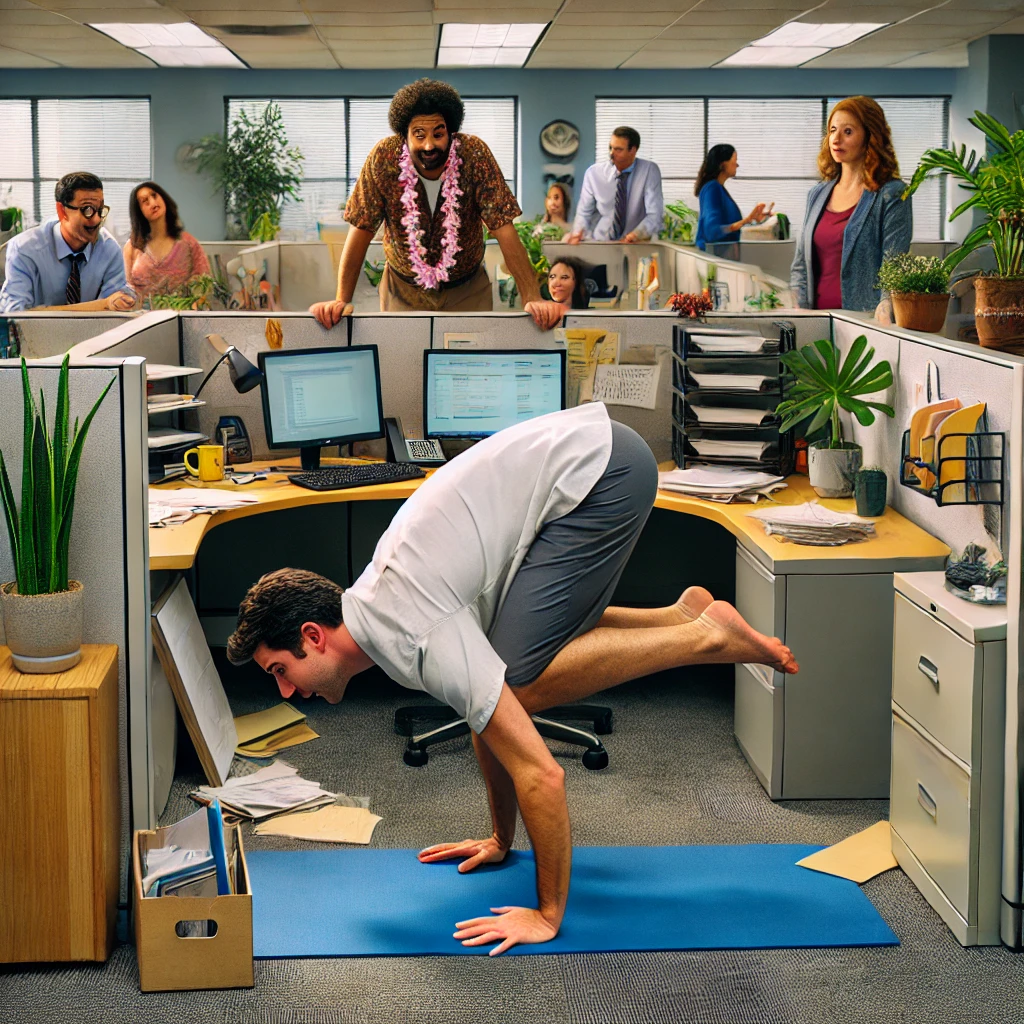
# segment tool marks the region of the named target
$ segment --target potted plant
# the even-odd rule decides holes
[[[809,436],[829,424],[829,439],[810,444],[808,454],[810,484],[820,497],[849,497],[853,492],[854,479],[861,463],[861,447],[857,443],[844,441],[840,410],[851,413],[862,426],[869,426],[875,421],[875,409],[893,418],[895,412],[890,405],[863,400],[860,396],[886,390],[893,382],[891,366],[885,359],[872,366],[874,348],[868,348],[867,336],[861,335],[853,343],[842,365],[831,341],[823,340],[780,356],[791,376],[788,395],[775,410],[781,419],[780,431],[784,432],[810,418],[804,433]]]
[[[692,245],[695,236],[698,213],[681,201],[665,204],[664,226],[658,237],[677,244]]]
[[[218,134],[203,137],[196,145],[195,163],[198,171],[212,175],[217,189],[224,191],[229,237],[239,235],[260,241],[272,241],[279,231],[281,208],[286,201],[302,202],[299,194],[304,156],[297,147],[289,147],[281,110],[277,104],[269,103],[258,117],[250,118],[244,109],[239,110],[226,138]]]
[[[83,583],[68,578],[68,555],[78,471],[89,426],[114,381],[109,382],[80,426],[76,417],[73,430],[69,429],[69,355],[65,355],[60,372],[52,436],[47,430],[44,398],[40,391],[38,408],[33,400],[26,361],[22,358],[24,436],[20,512],[16,503],[4,456],[0,450],[0,490],[16,579],[0,586],[0,601],[7,643],[15,667],[26,673],[57,673],[75,666],[81,657]]]
[[[949,298],[948,284],[949,273],[941,257],[918,255],[907,253],[891,253],[884,258],[878,274],[878,287],[890,294],[897,327],[931,333],[940,332],[946,320]]]
[[[985,245],[991,245],[996,261],[996,273],[976,277],[976,324],[981,345],[1013,352],[1024,352],[1024,129],[1012,133],[996,119],[977,110],[969,122],[986,135],[987,154],[979,159],[974,150],[966,157],[966,145],[956,149],[933,149],[926,151],[903,196],[911,196],[931,173],[949,174],[970,196],[949,215],[951,221],[968,210],[978,209],[984,216],[982,222],[970,231],[960,246],[945,259],[945,267],[952,268],[970,253]]]

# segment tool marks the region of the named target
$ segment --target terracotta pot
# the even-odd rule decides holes
[[[982,275],[974,280],[976,296],[975,321],[981,346],[1016,353],[1024,353],[1024,278],[1002,278]]]
[[[928,293],[893,293],[891,295],[896,323],[898,327],[929,333],[937,333],[941,331],[945,322],[949,301],[949,293],[932,294]]]
[[[17,592],[17,584],[13,582],[0,586],[0,602],[7,645],[10,649],[14,666],[24,673],[49,674],[64,672],[80,662],[83,625],[83,587],[80,582],[71,580],[67,591],[38,595],[22,595]]]
[[[854,492],[854,482],[862,460],[862,450],[860,445],[852,442],[844,442],[842,447],[834,448],[823,445],[812,444],[808,450],[809,481],[813,489],[820,497],[831,498],[850,497]]]

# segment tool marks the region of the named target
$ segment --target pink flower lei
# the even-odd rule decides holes
[[[441,178],[442,211],[445,219],[440,261],[434,267],[426,262],[426,251],[422,240],[425,233],[421,227],[417,195],[418,175],[407,144],[403,144],[399,163],[401,170],[398,180],[404,185],[401,200],[404,212],[401,222],[406,231],[410,259],[417,284],[426,289],[435,289],[449,280],[450,269],[455,265],[460,221],[457,202],[463,193],[459,186],[459,171],[463,163],[457,154],[459,139],[453,135],[446,165]]]

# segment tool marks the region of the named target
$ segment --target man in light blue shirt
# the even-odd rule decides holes
[[[39,309],[57,309],[81,311],[129,310],[136,301],[127,286],[122,252],[117,240],[101,225],[110,209],[104,205],[102,181],[89,172],[72,172],[59,180],[55,188],[56,217],[48,219],[40,226],[15,236],[7,244],[6,277],[0,292],[0,313]]]
[[[586,171],[572,231],[565,241],[577,245],[581,240],[635,242],[656,238],[663,228],[664,210],[660,169],[654,162],[637,158],[641,135],[633,128],[622,126],[613,130],[609,145],[610,162],[593,165]]]

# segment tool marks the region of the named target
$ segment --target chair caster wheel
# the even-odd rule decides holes
[[[612,712],[609,710],[608,712],[595,719],[594,726],[594,732],[599,735],[611,734],[613,730],[612,721]]]
[[[420,767],[425,766],[428,762],[428,754],[426,750],[410,749],[407,748],[403,753],[403,759],[406,765],[413,767]]]
[[[586,769],[594,771],[606,768],[609,762],[608,752],[602,748],[601,750],[588,750],[582,754],[582,761],[583,765]]]

